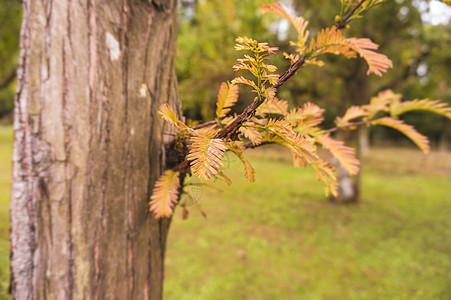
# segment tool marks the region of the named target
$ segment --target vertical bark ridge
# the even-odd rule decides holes
[[[21,48],[20,63],[17,75],[18,77],[18,86],[15,107],[14,117],[16,121],[14,125],[15,132],[14,139],[15,146],[13,153],[13,177],[19,179],[12,182],[11,201],[16,205],[11,206],[10,212],[11,216],[10,223],[11,228],[10,245],[17,250],[11,253],[11,290],[23,299],[30,299],[34,289],[33,275],[34,271],[34,263],[33,259],[35,248],[35,239],[33,231],[32,214],[31,207],[27,205],[30,198],[32,197],[29,179],[30,166],[28,153],[29,141],[27,103],[19,100],[28,97],[28,90],[26,89],[27,79],[26,74],[29,62],[29,47],[30,43],[29,24],[29,3],[24,2],[24,15],[21,32]]]
[[[69,116],[70,112],[68,107],[70,83],[67,72],[67,65],[66,48],[67,43],[63,42],[63,54],[62,52],[63,60],[62,71],[63,83],[62,116],[64,132],[64,150],[66,154],[65,167],[65,180],[67,184],[66,194],[68,205],[68,229],[67,233],[68,239],[69,256],[67,269],[68,277],[67,287],[68,293],[68,299],[73,299],[73,258],[74,254],[73,251],[72,228],[72,181],[69,162],[71,158],[71,126],[69,120]],[[70,9],[66,11],[70,14]],[[51,219],[49,223],[52,223]]]
[[[124,161],[125,165],[124,168],[126,171],[134,169],[130,149],[129,137],[134,134],[134,128],[129,126],[132,121],[133,116],[129,116],[129,103],[130,103],[128,95],[129,81],[129,74],[128,57],[129,53],[128,34],[130,7],[127,0],[122,0],[122,22],[121,45],[121,51],[120,58],[123,65],[123,84],[124,88],[123,95],[125,101],[124,120],[125,127],[124,132],[125,157]],[[133,175],[126,172],[124,185],[128,195],[125,210],[127,212],[126,217],[126,226],[127,230],[125,236],[127,248],[126,255],[126,269],[127,279],[126,294],[128,299],[133,299],[134,276],[133,253],[134,255],[133,242],[133,212],[132,212],[134,193],[134,188]]]

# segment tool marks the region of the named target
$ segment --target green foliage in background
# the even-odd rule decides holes
[[[271,18],[263,17],[258,11],[259,1],[249,0],[211,0],[207,1],[182,1],[180,10],[178,44],[177,63],[176,67],[179,83],[179,91],[182,101],[184,113],[188,118],[196,120],[202,119],[206,120],[214,118],[216,95],[221,82],[235,78],[231,67],[236,61],[238,55],[234,49],[236,36],[251,36],[257,39],[269,42],[274,41],[274,34],[267,30],[271,23]],[[249,102],[253,99],[254,95],[250,94],[240,96],[245,100],[235,109],[239,111]]]
[[[11,159],[12,153],[13,131],[11,127],[0,127],[0,299],[9,299],[8,293],[9,281],[9,200],[11,181]]]
[[[0,118],[11,112],[13,106],[13,102],[15,91],[15,83],[14,79],[11,83],[7,84],[6,83],[13,73],[17,69],[19,46],[19,35],[22,12],[21,1],[13,0],[4,0],[0,2]]]
[[[367,103],[370,97],[387,88],[403,94],[407,99],[424,98],[438,99],[450,103],[450,70],[449,66],[451,53],[449,46],[451,37],[450,24],[433,26],[422,22],[419,9],[410,1],[399,1],[387,1],[367,14],[364,20],[354,21],[349,31],[354,35],[366,35],[381,46],[379,51],[387,55],[393,62],[393,69],[381,78],[363,76],[365,68],[361,61],[348,62],[341,59],[335,61],[334,68],[313,70],[303,78],[296,78],[291,83],[290,90],[296,99],[296,103],[303,103],[306,98],[312,97],[324,105],[331,116],[341,112],[350,105],[362,104]],[[438,140],[446,132],[445,119],[421,113],[413,113],[402,118],[417,127],[420,132],[430,137],[434,140]],[[298,12],[312,17],[312,25],[318,28],[333,17],[334,11],[326,8],[325,1],[303,1],[297,0],[295,7]],[[399,136],[383,129],[375,129],[379,138],[395,138]],[[330,59],[336,60],[335,56]]]
[[[363,76],[366,70],[365,63],[359,60],[349,61],[345,58],[331,56],[325,61],[330,63],[328,68],[311,68],[287,83],[285,87],[279,91],[279,96],[293,105],[299,106],[308,101],[313,101],[325,109],[325,127],[332,127],[334,118],[351,105],[359,105],[368,103],[369,99],[388,87],[404,95],[406,99],[424,98],[439,99],[449,103],[451,94],[449,80],[451,76],[449,67],[451,52],[449,48],[450,30],[449,25],[434,26],[422,23],[419,10],[411,1],[402,0],[398,1],[388,1],[371,10],[364,19],[353,21],[349,32],[350,36],[366,36],[382,46],[379,50],[393,60],[394,67],[383,78]],[[257,2],[252,0],[204,1],[184,0],[180,9],[180,24],[177,69],[184,112],[189,118],[208,120],[213,116],[218,82],[232,79],[234,75],[230,67],[236,57],[232,50],[236,35],[251,36],[256,39],[279,47],[281,51],[292,52],[293,48],[289,46],[288,40],[294,38],[295,32],[284,20],[263,18],[257,12]],[[309,29],[313,35],[321,28],[329,26],[333,22],[336,13],[340,8],[340,1],[318,0],[295,0],[280,2],[297,14],[310,21]],[[421,113],[406,115],[406,120],[416,126],[420,132],[436,140],[446,134],[445,119]],[[376,129],[376,136],[383,138],[395,138],[399,137],[383,129]],[[279,68],[284,69],[286,61],[274,62]],[[249,102],[253,95],[240,95]],[[248,102],[244,101],[237,108],[237,112]]]

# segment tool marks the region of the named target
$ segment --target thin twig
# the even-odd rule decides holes
[[[244,109],[242,113],[236,117],[234,121],[228,125],[215,135],[214,138],[219,139],[231,139],[236,137],[238,131],[244,122],[254,115],[258,107],[264,103],[265,98],[264,94],[260,100],[256,99],[248,106]],[[270,87],[276,90],[284,84],[289,79],[304,65],[307,56],[303,55],[294,63],[281,75],[276,83]],[[343,18],[342,22],[336,25],[338,29],[343,28],[347,21],[366,0],[362,0]],[[185,157],[185,160],[180,163],[173,168],[175,170],[189,172],[189,164]],[[209,126],[218,122],[215,120],[200,124],[192,127],[193,129],[197,129]],[[333,132],[338,130],[338,128],[332,128],[325,132]],[[253,148],[249,144],[247,148]]]
[[[210,126],[211,125],[217,124],[220,122],[217,120],[214,120],[210,121],[192,126],[191,129],[195,129],[193,130],[199,129]]]
[[[364,121],[350,123],[346,125],[338,127],[332,128],[323,131],[326,133],[330,133],[335,132],[337,131],[346,129],[350,127],[354,127],[363,125],[367,125],[370,124],[370,123],[380,119],[381,118],[377,118],[377,119],[368,120]]]
[[[358,4],[345,16],[341,22],[336,24],[336,28],[339,29],[341,29],[345,27],[346,25],[346,23],[356,11],[366,0],[360,0]]]
[[[218,133],[216,134],[215,138],[229,138],[233,136],[247,119],[254,114],[257,108],[264,102],[265,98],[263,95],[261,100],[256,99],[230,124],[224,128]],[[275,84],[270,87],[277,90],[281,86],[290,78],[295,74],[298,69],[302,67],[306,60],[307,56],[303,55],[283,73]],[[337,28],[340,29],[345,27],[347,21],[366,0],[361,0],[343,19],[339,24],[335,24]],[[212,125],[212,121],[197,125],[192,129],[203,128],[201,127]]]
[[[253,116],[258,107],[264,102],[265,98],[263,95],[261,100],[256,99],[230,124],[224,128],[217,134],[216,134],[215,138],[231,138],[238,130],[245,121],[251,116]],[[287,80],[293,76],[300,67],[304,64],[307,57],[304,54],[281,75],[276,83],[269,88],[276,89],[283,85]]]

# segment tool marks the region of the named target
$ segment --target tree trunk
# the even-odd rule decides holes
[[[346,100],[350,100],[352,105],[362,105],[368,103],[369,97],[369,79],[366,75],[366,67],[363,62],[358,60],[354,62],[354,70],[352,80],[347,80],[345,86],[343,93],[343,103],[346,103]],[[332,197],[331,200],[336,202],[347,203],[356,203],[359,201],[360,195],[361,169],[356,176],[351,176],[345,169],[338,165],[337,166],[337,177],[339,185],[338,193],[338,197]],[[349,132],[342,132],[337,135],[337,138],[344,141],[348,145],[353,145],[356,149],[356,156],[359,161],[362,162],[362,154],[369,151],[369,145],[368,132],[367,128],[363,129],[359,127],[358,132],[353,131]]]
[[[370,146],[369,127],[367,126],[360,126],[358,129],[358,147],[360,150],[360,156],[364,156],[368,154],[370,150]]]
[[[149,214],[148,201],[153,184],[164,169],[165,155],[164,146],[170,137],[170,128],[163,123],[157,112],[162,103],[168,102],[179,111],[174,63],[176,43],[176,0],[123,1],[115,0],[54,0],[39,1],[25,0],[21,39],[21,51],[18,90],[15,106],[13,169],[11,206],[11,282],[14,299],[161,299],[165,246],[170,219],[156,220]]]
[[[442,153],[446,153],[448,151],[449,135],[448,131],[449,132],[448,128],[450,128],[451,126],[449,126],[450,123],[448,119],[447,118],[443,118],[444,120],[438,143],[438,151]]]

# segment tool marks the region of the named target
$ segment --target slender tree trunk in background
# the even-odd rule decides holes
[[[370,149],[369,129],[369,127],[367,126],[360,126],[358,129],[358,147],[360,150],[361,157],[362,156],[364,156],[369,153]]]
[[[336,174],[338,181],[338,197],[332,197],[329,199],[333,202],[342,203],[351,203],[358,202],[359,198],[360,188],[360,176],[361,170],[356,176],[351,176],[346,169],[341,167],[338,161],[334,158],[332,162],[336,167]],[[356,149],[356,157],[360,160],[360,156],[359,148],[355,146],[355,132],[351,131],[346,131],[344,132],[338,132],[335,137],[338,140],[342,140],[348,145],[353,145]]]
[[[448,119],[444,118],[443,126],[441,132],[438,143],[438,151],[444,153],[445,153],[448,151],[449,145],[449,137],[450,139],[448,132],[449,125],[450,123]]]
[[[369,79],[366,75],[366,68],[363,62],[359,61],[355,61],[355,71],[353,74],[353,80],[347,80],[343,98],[346,100],[351,100],[351,105],[363,105],[368,103],[369,97]],[[348,203],[355,203],[359,201],[360,195],[361,169],[356,176],[352,176],[343,168],[337,165],[337,176],[339,185],[338,196],[337,198],[331,198],[332,201]],[[338,135],[337,138],[344,141],[348,145],[352,145],[356,150],[356,157],[362,163],[362,156],[369,151],[369,136],[368,128],[360,128],[356,131],[344,132]]]
[[[148,201],[153,184],[164,168],[165,155],[164,146],[170,136],[165,134],[170,130],[157,114],[160,104],[168,102],[179,111],[174,63],[176,43],[176,0],[123,1],[115,0],[55,0],[39,1],[25,0],[21,40],[21,52],[18,91],[15,107],[15,133],[11,206],[11,275],[12,291],[15,299],[161,299],[165,246],[170,220],[155,220],[148,211]]]

